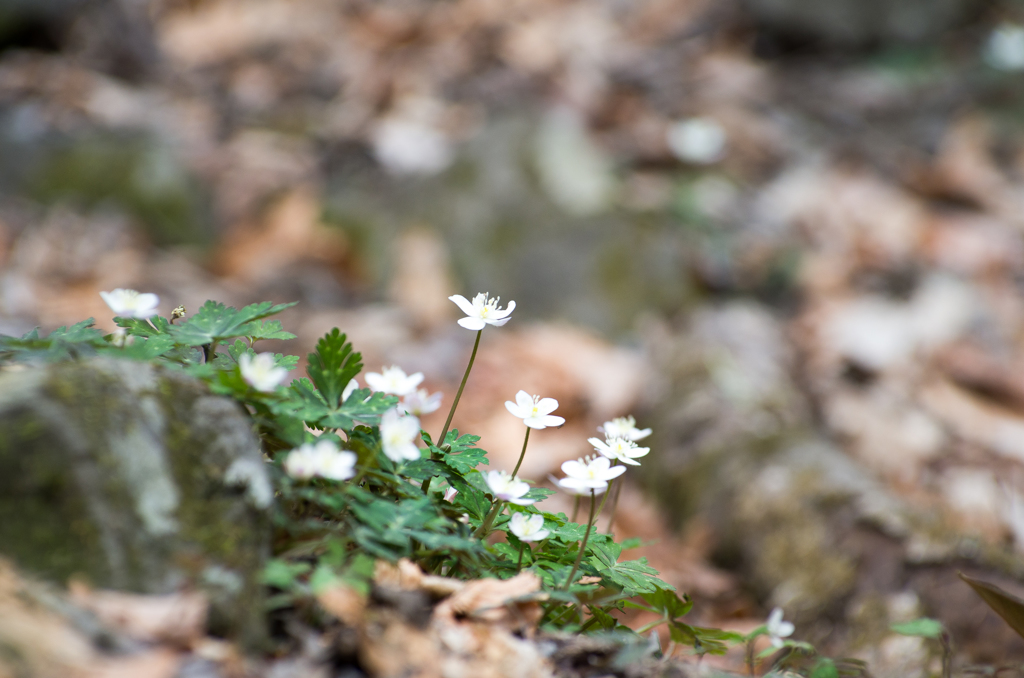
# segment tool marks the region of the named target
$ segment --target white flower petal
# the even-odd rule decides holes
[[[519,390],[515,396],[517,405],[525,412],[528,412],[532,411],[533,405],[533,397],[523,390]]]
[[[457,321],[459,325],[467,329],[474,330],[482,330],[488,323],[477,317],[464,317]]]
[[[547,415],[554,411],[558,406],[558,401],[553,398],[545,397],[547,398],[541,398],[537,403],[537,410],[539,415]]]
[[[500,327],[506,324],[511,318],[505,318],[498,320],[492,320],[488,321],[491,325],[496,327]]]
[[[514,416],[518,418],[525,418],[527,415],[527,413],[522,412],[518,405],[510,401],[505,401],[505,405],[508,411]]]
[[[456,304],[462,312],[469,316],[477,315],[472,303],[463,296],[461,295],[453,295],[447,298]]]

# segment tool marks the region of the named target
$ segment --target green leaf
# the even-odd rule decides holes
[[[811,671],[810,678],[839,678],[839,673],[834,661],[828,658],[821,657]]]
[[[289,340],[297,338],[294,334],[284,331],[280,321],[276,320],[265,321],[263,320],[257,320],[248,324],[246,334],[253,342],[261,340]]]
[[[58,340],[67,343],[73,343],[94,342],[102,340],[103,333],[93,328],[94,322],[94,318],[90,318],[75,324],[70,327],[63,326],[50,333],[47,339],[54,340]]]
[[[1012,629],[1024,638],[1024,600],[999,588],[993,584],[964,575],[961,571],[957,575],[968,584],[999,616],[1003,618]]]
[[[274,314],[292,306],[297,302],[275,305],[271,302],[262,302],[237,309],[209,300],[199,310],[185,322],[179,325],[169,326],[169,333],[179,342],[189,346],[199,346],[239,336],[246,336],[251,328],[251,322]]]
[[[151,337],[170,333],[169,332],[170,327],[172,327],[167,319],[159,316],[154,316],[148,319],[131,318],[121,317],[115,317],[114,321],[117,326],[125,329],[127,334],[131,336]]]
[[[920,618],[909,622],[895,623],[890,626],[891,630],[895,632],[903,635],[934,639],[939,639],[943,631],[943,626],[941,622],[937,620],[929,618]]]
[[[347,340],[347,335],[340,333],[337,327],[320,339],[314,352],[308,355],[307,373],[330,408],[338,408],[341,397],[347,385],[362,369],[361,354],[353,351],[352,346]]]
[[[647,592],[652,593],[662,589],[675,590],[670,585],[657,578],[658,571],[648,565],[646,557],[637,560],[618,563],[599,572],[603,579],[622,587],[623,591],[635,595]]]
[[[298,577],[308,572],[312,569],[308,563],[302,562],[294,563],[279,559],[271,559],[264,568],[262,579],[265,584],[284,590],[292,588],[296,583]]]
[[[690,610],[693,604],[691,599],[684,594],[683,600],[677,595],[675,591],[666,589],[659,589],[652,593],[646,593],[642,594],[642,598],[653,607],[660,611],[664,616],[670,619],[674,619],[685,616]]]
[[[143,361],[148,361],[164,355],[173,350],[175,345],[173,339],[166,335],[155,335],[150,338],[136,337],[134,341],[122,347],[108,346],[100,348],[98,353],[115,357]]]
[[[479,436],[466,434],[460,437],[458,429],[454,429],[445,436],[445,443],[450,446],[449,451],[445,452],[436,448],[438,452],[442,453],[444,463],[463,475],[468,473],[481,463],[489,464],[486,451],[475,447],[475,443],[479,440]]]

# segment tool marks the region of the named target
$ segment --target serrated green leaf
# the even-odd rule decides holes
[[[647,592],[653,593],[660,589],[675,590],[673,587],[657,578],[658,571],[648,565],[646,557],[637,560],[618,563],[599,572],[603,579],[607,580],[621,587],[623,591],[632,595],[636,595]]]
[[[320,339],[314,352],[308,355],[307,373],[331,409],[339,407],[341,397],[350,380],[362,370],[361,354],[354,351],[345,334],[340,333],[339,328],[335,328]]]
[[[173,339],[166,335],[156,335],[149,338],[137,337],[131,342],[122,347],[111,346],[101,347],[98,353],[120,358],[142,361],[152,360],[168,353],[174,349],[175,345]]]
[[[57,340],[68,343],[99,342],[103,337],[103,333],[93,327],[94,323],[93,317],[75,324],[69,327],[65,326],[60,327],[51,332],[47,339],[53,340]]]
[[[256,320],[248,324],[245,336],[250,337],[253,342],[263,340],[288,340],[295,339],[296,335],[283,330],[281,322],[277,320]]]
[[[461,474],[465,475],[481,464],[489,464],[486,451],[475,447],[476,442],[481,438],[478,436],[467,434],[460,436],[458,430],[454,429],[445,436],[445,444],[449,446],[448,451],[436,450],[442,453],[444,462]]]
[[[193,316],[179,325],[173,325],[168,328],[169,333],[180,343],[190,346],[199,346],[221,341],[225,339],[246,335],[252,321],[272,315],[292,306],[297,302],[275,305],[271,302],[262,302],[237,309],[209,300]]]
[[[383,413],[395,406],[398,402],[398,397],[378,392],[371,393],[369,389],[357,389],[337,410],[329,411],[320,421],[324,427],[348,429],[354,426],[357,421],[370,425],[377,425]]]
[[[148,319],[131,318],[121,317],[115,317],[114,321],[117,326],[125,329],[127,335],[132,336],[152,337],[169,333],[169,328],[172,327],[167,319],[159,316],[154,316]]]

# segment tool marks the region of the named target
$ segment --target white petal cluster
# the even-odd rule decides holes
[[[515,416],[523,419],[526,426],[536,429],[543,429],[550,426],[561,426],[565,422],[564,418],[550,414],[558,407],[558,401],[552,398],[542,398],[530,395],[521,389],[516,395],[516,402],[506,401],[505,405],[509,412]]]
[[[422,371],[408,376],[400,367],[392,366],[382,369],[382,373],[368,372],[365,376],[368,386],[374,391],[381,392],[392,395],[403,396],[412,393],[423,380],[424,376]]]
[[[627,468],[623,466],[616,466],[612,467],[609,458],[601,456],[592,458],[588,456],[577,460],[572,460],[564,462],[561,467],[567,477],[558,481],[559,486],[571,490],[584,490],[589,494],[590,490],[606,489],[609,481],[623,474]]]
[[[670,149],[678,158],[686,162],[697,164],[713,164],[725,155],[728,138],[725,129],[714,119],[698,117],[677,121],[669,127],[667,134],[667,142]]]
[[[355,475],[356,454],[350,451],[339,450],[336,444],[329,440],[321,440],[314,444],[307,443],[291,451],[285,459],[284,468],[287,474],[298,479],[309,479],[317,476],[333,480],[346,480]]]
[[[471,302],[461,295],[455,295],[448,297],[468,316],[457,321],[460,326],[472,330],[481,330],[487,325],[501,326],[508,322],[510,315],[516,307],[515,301],[510,301],[507,308],[502,310],[499,306],[500,297],[489,298],[487,293],[478,293]]]
[[[117,317],[148,318],[156,314],[159,301],[157,294],[147,293],[140,293],[136,290],[119,288],[109,292],[101,291],[100,295]]]
[[[990,35],[986,43],[983,56],[987,64],[996,69],[1006,71],[1019,71],[1024,70],[1024,26],[1016,24],[1004,22],[997,27]]]
[[[486,481],[493,495],[500,500],[519,505],[526,505],[533,504],[535,500],[522,498],[530,489],[529,484],[514,477],[503,471],[494,470],[487,473]]]
[[[795,628],[792,623],[783,620],[783,610],[777,607],[772,610],[765,625],[771,644],[775,647],[780,648],[784,645],[783,638],[790,636],[794,632]]]
[[[516,512],[510,517],[509,528],[512,533],[523,542],[539,541],[549,536],[550,531],[544,528],[544,519],[542,515],[537,514],[527,517],[525,513]]]
[[[274,353],[265,352],[259,354],[254,357],[247,353],[240,355],[238,362],[241,374],[244,380],[257,390],[263,392],[272,392],[288,377],[288,369],[276,366]]]
[[[380,432],[382,447],[385,455],[394,462],[398,463],[404,460],[415,460],[420,458],[420,451],[415,442],[421,432],[419,420],[413,416],[402,415],[395,408],[383,413],[380,424]]]
[[[640,440],[648,436],[652,433],[652,429],[648,428],[641,430],[636,427],[636,422],[634,416],[627,416],[625,417],[618,417],[604,423],[598,430],[604,434],[606,438],[610,439],[615,438],[622,438],[634,441]]]
[[[620,462],[627,465],[640,465],[635,459],[645,456],[650,452],[649,448],[639,446],[631,440],[623,438],[611,438],[605,441],[595,437],[587,439],[603,457]]]
[[[396,407],[400,412],[416,416],[421,416],[436,411],[441,406],[442,398],[442,392],[437,392],[430,395],[426,389],[419,389],[403,397],[402,402]]]

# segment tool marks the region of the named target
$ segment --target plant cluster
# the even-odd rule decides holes
[[[259,341],[294,339],[272,316],[294,304],[259,303],[236,309],[210,300],[188,319],[180,306],[167,319],[158,315],[156,295],[117,290],[102,295],[115,313],[116,333],[106,335],[93,327],[92,318],[41,337],[37,330],[19,338],[0,336],[0,363],[72,360],[97,355],[143,361],[189,373],[206,382],[212,392],[236,399],[247,410],[258,433],[275,483],[279,534],[264,580],[276,590],[271,606],[290,606],[338,579],[358,588],[368,588],[375,560],[409,559],[427,572],[461,579],[508,578],[528,569],[541,580],[544,611],[540,627],[571,632],[609,632],[633,636],[667,623],[672,642],[700,654],[723,654],[731,643],[748,645],[763,634],[772,640],[766,655],[785,647],[785,655],[814,653],[810,646],[785,639],[794,629],[776,610],[766,624],[746,636],[684,622],[693,602],[661,579],[645,558],[622,559],[623,553],[639,545],[636,540],[617,541],[611,532],[617,498],[616,481],[651,450],[636,443],[652,433],[638,428],[632,416],[613,419],[598,429],[605,437],[589,439],[596,454],[561,465],[565,476],[552,482],[575,497],[573,516],[545,511],[540,505],[553,491],[518,477],[532,432],[563,424],[557,401],[519,391],[505,407],[525,424],[522,451],[513,471],[490,469],[486,451],[478,447],[479,437],[450,428],[486,327],[507,324],[516,303],[500,309],[499,300],[482,293],[471,300],[457,295],[450,298],[465,314],[458,324],[476,333],[472,354],[443,429],[436,438],[421,428],[418,416],[440,408],[441,396],[418,388],[424,377],[393,367],[362,375],[361,355],[337,328],[323,336],[308,357],[305,377],[283,384],[299,357],[254,351]],[[628,607],[654,613],[656,620],[635,632],[617,619]],[[606,531],[600,531],[596,521],[613,495]],[[587,501],[586,521],[578,522],[581,500]],[[818,663],[804,673],[825,677]]]

